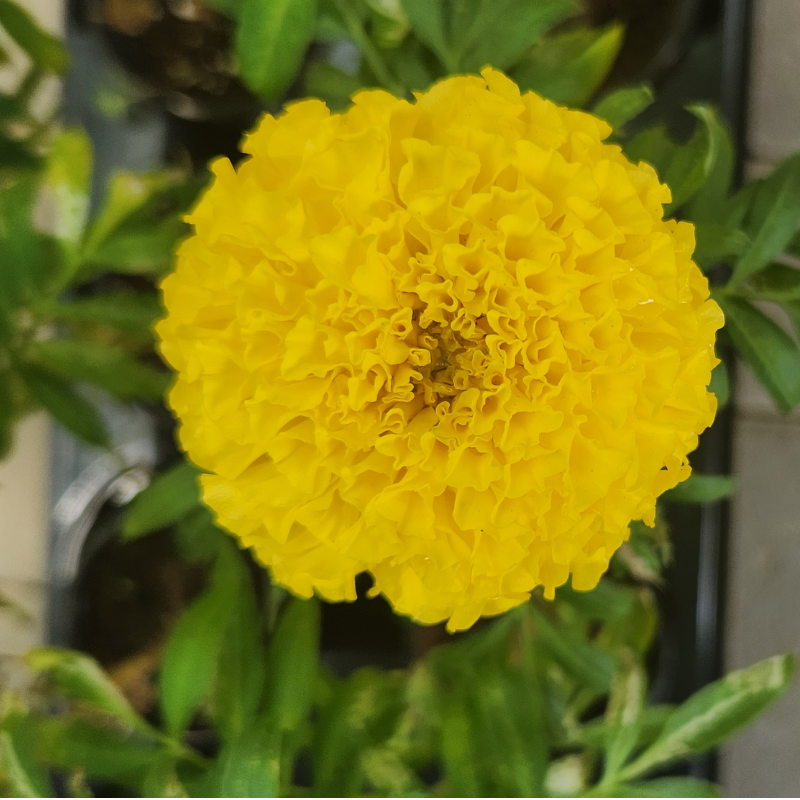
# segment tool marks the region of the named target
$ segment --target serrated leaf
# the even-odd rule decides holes
[[[727,134],[717,113],[713,108],[703,105],[695,105],[686,107],[698,120],[695,132],[687,143],[677,148],[662,178],[670,188],[672,193],[672,202],[665,207],[665,214],[671,214],[681,207],[697,193],[711,176],[720,157],[725,139]]]
[[[269,677],[267,689],[267,703],[273,723],[281,730],[292,731],[305,721],[311,706],[312,688],[315,679],[318,659],[320,616],[319,604],[315,599],[305,600],[294,598],[284,611],[270,644],[267,670]]]
[[[744,222],[744,228],[751,240],[751,245],[736,265],[728,287],[738,286],[747,278],[766,266],[784,251],[796,232],[800,218],[800,153],[785,160],[767,179],[757,183],[755,189],[744,197],[750,201]]]
[[[0,25],[5,31],[25,52],[39,69],[63,74],[69,66],[69,54],[60,40],[43,30],[32,16],[17,3],[7,0],[0,0]]]
[[[715,502],[732,496],[738,488],[738,482],[735,477],[730,476],[701,474],[693,472],[689,478],[664,494],[663,498],[669,502],[692,503],[704,503]]]
[[[653,103],[654,95],[651,86],[647,84],[621,88],[607,94],[596,103],[592,110],[593,114],[607,121],[615,131],[619,131],[627,123],[634,119]]]
[[[131,502],[122,525],[122,539],[131,540],[173,524],[195,509],[201,508],[200,494],[197,468],[188,462],[184,461],[159,476]]]
[[[77,382],[84,382],[101,388],[122,399],[138,398],[151,400],[160,399],[166,390],[171,379],[168,373],[156,370],[131,358],[122,348],[97,344],[75,339],[51,339],[34,343],[28,349],[28,358],[45,367],[50,371]]]
[[[268,103],[279,101],[295,78],[314,33],[317,10],[317,0],[274,0],[268,3],[261,0],[243,0],[235,42],[236,55],[242,79],[248,87]]]
[[[621,779],[626,781],[641,775],[657,766],[707,751],[722,742],[751,721],[787,690],[794,668],[794,659],[790,654],[771,658],[745,669],[734,672],[700,690],[677,708],[671,715],[658,739],[622,772]]]
[[[46,675],[54,686],[73,700],[80,700],[134,728],[147,729],[146,724],[131,707],[124,696],[99,665],[91,658],[79,652],[55,647],[43,647],[31,649],[25,658],[28,665],[35,673]]]
[[[232,542],[228,542],[219,551],[208,589],[180,618],[170,636],[164,654],[159,681],[161,707],[166,726],[171,736],[178,737],[191,721],[200,706],[210,693],[226,634],[236,608],[236,595],[239,590],[240,565],[238,564],[239,556]]]
[[[739,355],[750,367],[758,380],[769,393],[780,410],[789,413],[800,401],[800,350],[792,338],[770,319],[746,300],[726,295],[721,295],[716,298],[725,313],[726,321],[725,328]]]
[[[554,35],[535,46],[512,72],[512,76],[522,90],[530,89],[559,104],[570,106],[580,106],[586,103],[604,80],[612,67],[623,41],[624,28],[620,25],[612,25],[600,30],[581,28]]]
[[[109,436],[101,415],[92,405],[76,392],[70,383],[42,368],[28,364],[19,364],[16,369],[31,396],[40,404],[60,423],[68,430],[91,445],[104,448],[109,446]]]

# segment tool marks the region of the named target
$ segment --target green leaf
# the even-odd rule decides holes
[[[789,317],[795,330],[800,334],[800,300],[795,300],[791,301],[785,301],[781,302],[781,306]]]
[[[534,46],[525,58],[511,74],[522,90],[530,89],[559,104],[570,106],[580,106],[586,103],[608,74],[623,42],[624,28],[616,24],[603,29],[580,28],[555,35]]]
[[[269,719],[262,719],[252,726],[234,741],[224,746],[213,767],[204,786],[204,795],[212,797],[260,798],[279,796],[280,776],[281,732],[271,727]]]
[[[569,582],[558,588],[556,594],[557,601],[567,603],[588,619],[606,621],[625,619],[633,613],[637,600],[635,589],[605,577],[599,581],[595,588],[588,592],[574,590]]]
[[[719,223],[730,229],[735,229],[739,226],[726,216],[733,181],[736,158],[733,143],[729,129],[723,120],[718,117],[717,122],[718,126],[717,133],[718,144],[715,162],[704,184],[688,204],[685,216],[695,223]]]
[[[95,408],[72,388],[71,384],[46,370],[30,364],[18,364],[17,370],[31,396],[39,403],[62,425],[78,437],[90,444],[99,447],[108,447],[110,443],[108,434],[102,418]]]
[[[138,398],[151,400],[160,399],[166,390],[171,379],[169,373],[158,371],[131,358],[122,348],[97,344],[75,339],[50,339],[33,343],[28,350],[28,357],[51,371],[74,381],[87,383],[101,388],[122,399]]]
[[[478,754],[474,750],[472,723],[464,692],[450,691],[441,693],[441,746],[444,769],[452,796],[459,797],[480,797],[484,793],[477,769]]]
[[[227,535],[221,528],[216,525],[210,512],[205,506],[198,505],[176,523],[174,535],[178,551],[183,559],[193,562],[206,562],[215,557],[221,544]]]
[[[110,271],[126,274],[163,274],[171,267],[173,255],[178,241],[187,233],[184,223],[177,219],[172,219],[154,227],[134,232],[118,232],[112,235],[93,251],[91,259],[85,260],[95,267],[91,272],[98,272],[97,266]],[[82,278],[87,279],[87,275],[83,273]]]
[[[235,745],[235,749],[240,750],[242,745],[240,739],[254,723],[260,710],[267,669],[267,658],[262,639],[262,625],[251,576],[242,558],[238,560],[239,575],[238,579],[239,589],[235,598],[235,606],[222,649],[215,689],[215,723],[224,741]],[[271,719],[269,729],[278,731]]]
[[[726,320],[725,328],[740,356],[750,367],[758,380],[768,392],[781,410],[788,414],[800,401],[800,350],[790,336],[775,323],[747,301],[743,299],[720,294],[717,299],[725,314]]]
[[[727,262],[729,259],[739,257],[746,251],[750,244],[750,240],[745,232],[721,223],[709,222],[697,222],[695,226],[696,245],[693,259],[704,271],[718,264]]]
[[[386,740],[394,730],[403,709],[403,686],[397,675],[389,672],[368,668],[357,671],[339,685],[316,726],[312,755],[314,780],[313,791],[316,796],[338,797],[359,796],[363,783],[363,771],[358,757],[371,746]]]
[[[459,2],[455,7],[474,8],[474,13],[465,15],[463,36],[456,28],[457,18],[453,25],[451,50],[458,60],[458,72],[476,72],[488,65],[501,70],[506,70],[517,62],[530,47],[556,25],[576,13],[579,9],[573,0],[539,0],[533,3],[528,0],[480,0],[476,3]]]
[[[43,183],[43,192],[53,218],[53,234],[63,248],[69,265],[75,260],[88,218],[92,170],[92,150],[90,141],[84,132],[79,129],[67,129],[56,136],[52,143],[46,161]]]
[[[8,372],[0,372],[0,462],[4,459],[10,451],[13,443],[13,424],[15,420],[15,413],[14,402],[11,383],[11,374]]]
[[[727,134],[715,110],[706,105],[696,105],[686,107],[699,121],[694,134],[687,143],[677,148],[663,176],[672,193],[672,202],[665,207],[665,214],[671,214],[681,207],[699,191],[713,173],[723,147]]]
[[[641,666],[632,660],[630,664],[615,676],[610,697],[605,716],[606,727],[605,760],[603,784],[614,779],[635,749],[638,742],[647,685],[645,674]]]
[[[178,737],[191,721],[200,706],[209,695],[227,631],[236,607],[236,595],[239,590],[240,565],[238,552],[232,542],[228,542],[220,549],[208,589],[180,618],[170,636],[164,654],[159,682],[161,707],[166,726],[171,736]]]
[[[246,85],[268,103],[279,101],[297,75],[307,48],[313,37],[317,11],[317,0],[243,0],[236,33],[235,50],[242,78]]]
[[[105,713],[109,714],[132,728],[148,729],[146,724],[131,707],[124,696],[100,666],[91,658],[79,652],[55,647],[42,647],[31,650],[26,656],[27,665],[36,673],[47,675],[52,684],[72,699],[82,701]]]
[[[37,168],[41,159],[34,151],[29,143],[22,139],[9,137],[4,132],[0,132],[0,167],[11,170],[32,170]]]
[[[26,53],[38,68],[62,74],[69,67],[69,55],[63,44],[55,37],[44,31],[27,11],[11,0],[0,0],[0,24],[6,32]]]
[[[152,328],[156,321],[165,314],[157,295],[153,294],[113,293],[84,299],[57,301],[42,304],[37,310],[58,320],[114,327],[123,333],[151,341],[153,335]]]
[[[53,717],[40,722],[37,728],[37,747],[45,763],[53,767],[68,770],[83,770],[92,777],[107,779],[137,790],[152,765],[162,759],[164,754],[163,748],[152,740],[136,734],[125,734],[111,728],[62,717]]]
[[[410,24],[417,37],[434,52],[448,72],[458,72],[458,57],[453,51],[447,39],[445,24],[446,17],[443,0],[403,0],[403,7]]]
[[[727,367],[724,361],[721,361],[712,371],[711,380],[707,389],[716,396],[718,404],[718,409],[722,409],[726,407],[730,398],[730,392],[729,377]]]
[[[158,477],[131,502],[122,526],[122,537],[126,540],[131,540],[173,524],[200,506],[200,492],[198,482],[198,469],[188,462],[183,461]]]
[[[738,482],[735,477],[730,476],[701,474],[693,472],[689,478],[664,494],[663,498],[671,502],[692,503],[706,503],[715,502],[732,496],[738,488]]]
[[[592,110],[593,114],[607,121],[615,131],[619,131],[627,123],[634,119],[653,103],[654,97],[652,87],[646,83],[641,85],[617,89],[607,94],[596,103]]]
[[[772,263],[754,275],[748,282],[746,289],[754,295],[755,299],[779,302],[795,300],[800,300],[800,269],[778,263]]]
[[[389,49],[399,46],[411,28],[402,4],[401,0],[364,0],[372,13],[371,28],[371,37],[379,47]]]
[[[669,798],[709,798],[722,797],[719,788],[716,784],[703,780],[689,777],[667,777],[645,782],[618,785],[609,788],[606,796],[617,798],[642,798],[646,797]]]
[[[750,722],[787,690],[794,668],[794,658],[790,655],[772,657],[746,669],[734,672],[700,690],[673,712],[657,740],[622,772],[622,779],[627,780],[640,775],[659,765],[704,752],[718,745]]]
[[[294,598],[284,611],[270,644],[267,670],[269,677],[267,692],[267,701],[274,724],[281,730],[287,731],[296,730],[306,719],[311,707],[312,688],[316,674],[318,658],[320,615],[319,604],[315,599],[305,600]]]
[[[610,689],[617,665],[617,660],[613,654],[598,647],[577,634],[567,626],[562,624],[557,626],[535,607],[531,606],[540,642],[553,660],[557,663],[582,686],[600,693],[607,693]]]
[[[668,166],[672,160],[677,149],[677,145],[672,141],[663,125],[659,125],[643,130],[632,138],[624,147],[624,151],[629,160],[636,164],[643,161],[651,165],[663,181]]]
[[[783,162],[768,178],[756,184],[745,219],[745,230],[751,238],[751,245],[735,268],[729,287],[734,287],[764,267],[784,251],[796,232],[800,218],[800,154],[796,154]]]
[[[9,796],[32,798],[39,797],[51,797],[55,796],[48,777],[37,756],[36,749],[36,731],[32,719],[22,712],[12,711],[5,716],[0,727],[0,779],[5,784],[4,789],[10,790]]]
[[[349,105],[351,96],[363,87],[361,82],[356,78],[325,62],[314,61],[309,64],[304,75],[303,94],[310,97],[317,97],[323,100],[331,110],[338,111]]]

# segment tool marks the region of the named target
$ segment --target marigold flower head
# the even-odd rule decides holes
[[[716,399],[707,391],[722,315],[693,261],[694,227],[662,217],[671,193],[649,165],[628,163],[618,146],[602,142],[612,132],[604,121],[521,92],[505,75],[487,68],[481,77],[450,77],[409,103],[378,90],[359,92],[348,111],[334,115],[317,99],[292,104],[277,118],[267,115],[244,144],[248,159],[236,171],[225,158],[214,163],[215,181],[190,217],[196,233],[180,247],[176,270],[162,284],[168,317],[158,325],[163,354],[179,373],[169,400],[181,422],[182,446],[203,470],[204,500],[226,526],[270,568],[276,580],[300,595],[352,601],[355,576],[366,569],[396,610],[427,624],[447,619],[452,631],[521,603],[538,584],[549,598],[571,575],[575,589],[593,588],[637,518],[653,524],[656,497],[690,475],[687,456],[715,415]]]

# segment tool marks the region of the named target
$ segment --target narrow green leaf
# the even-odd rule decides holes
[[[559,104],[571,106],[581,106],[587,102],[600,85],[612,67],[623,41],[624,27],[615,24],[602,29],[579,28],[555,35],[534,46],[511,74],[522,90],[530,89]]]
[[[12,711],[5,716],[0,727],[0,776],[5,784],[4,788],[10,790],[10,796],[31,798],[55,796],[46,772],[37,756],[36,747],[36,730],[31,717],[19,711]]]
[[[637,86],[626,87],[612,91],[600,99],[591,110],[593,114],[607,121],[615,131],[619,131],[627,123],[634,119],[653,103],[654,97],[652,87],[647,84],[641,84]]]
[[[595,588],[588,592],[572,590],[571,583],[565,584],[557,589],[556,600],[565,602],[577,610],[588,619],[606,621],[625,619],[631,615],[637,602],[636,592],[634,588],[604,577],[600,581]]]
[[[624,149],[626,155],[635,164],[643,161],[651,165],[656,171],[663,182],[667,168],[674,156],[677,149],[676,144],[672,141],[663,125],[658,125],[642,131],[625,144]]]
[[[271,716],[280,730],[293,731],[305,720],[311,708],[312,687],[315,680],[318,658],[320,615],[319,604],[315,599],[305,600],[294,598],[284,611],[270,644],[268,666],[269,683],[267,689],[267,700]]]
[[[452,797],[483,797],[483,789],[477,770],[477,754],[474,748],[472,722],[463,692],[451,691],[442,693],[441,702],[441,744],[444,769]]]
[[[143,777],[141,789],[143,797],[166,798],[177,798],[189,796],[185,788],[182,784],[177,774],[175,757],[171,755],[165,755],[150,766]]]
[[[776,262],[769,265],[754,275],[747,283],[746,290],[754,295],[754,299],[779,302],[796,300],[800,300],[800,269]]]
[[[646,797],[667,798],[710,798],[721,797],[721,792],[717,785],[704,780],[688,777],[666,777],[644,782],[618,785],[609,788],[606,796],[617,798],[642,798]]]
[[[99,665],[91,658],[79,652],[55,647],[43,647],[31,650],[26,656],[27,665],[36,673],[47,675],[53,685],[72,699],[84,702],[105,713],[109,714],[132,728],[148,729],[146,724],[131,707],[127,700]]]
[[[204,788],[206,796],[215,797],[258,798],[279,796],[280,776],[281,732],[273,727],[269,718],[263,718],[239,736],[236,740],[225,745],[210,772]]]
[[[457,31],[452,31],[452,50],[458,60],[458,71],[477,72],[488,65],[497,69],[506,70],[517,62],[529,48],[556,25],[577,13],[579,8],[573,0],[538,0],[534,3],[524,0],[484,0],[477,4],[468,26],[465,35],[461,36]]]
[[[309,64],[304,75],[303,90],[304,95],[311,97],[317,97],[323,100],[331,110],[340,110],[349,105],[351,96],[362,87],[361,82],[355,77],[347,74],[330,64],[318,61],[314,61]]]
[[[63,44],[55,37],[43,30],[29,13],[17,3],[7,0],[0,0],[0,25],[6,32],[26,53],[38,68],[62,74],[69,67],[69,55]]]
[[[695,132],[689,141],[677,149],[667,168],[663,178],[672,191],[672,202],[665,207],[665,214],[671,214],[681,207],[699,191],[713,173],[722,149],[726,134],[717,112],[709,106],[695,105],[686,107],[698,120]]]
[[[670,502],[691,503],[706,503],[715,502],[732,496],[738,488],[738,482],[735,477],[729,476],[700,474],[693,471],[689,478],[664,494],[662,498]]]
[[[723,119],[717,117],[717,152],[713,167],[703,185],[688,204],[685,216],[695,223],[716,223],[735,229],[739,226],[728,218],[726,212],[729,202],[729,197],[733,183],[734,171],[736,160],[731,134]]]
[[[446,15],[443,0],[403,0],[403,7],[410,24],[417,37],[433,51],[448,72],[458,72],[458,59],[448,42],[445,25]]]
[[[101,727],[87,722],[61,717],[50,717],[37,725],[37,748],[46,764],[64,770],[83,770],[91,777],[106,779],[122,784],[136,791],[140,789],[142,781],[151,767],[164,757],[164,748],[152,740],[135,734],[131,735],[121,733],[109,727]]]
[[[149,340],[152,339],[152,328],[155,323],[165,313],[156,294],[111,293],[84,299],[56,301],[43,304],[38,308],[41,312],[59,320],[113,327],[126,334]]]
[[[796,332],[800,335],[800,300],[794,300],[790,301],[785,301],[781,302],[781,306],[789,317]]]
[[[617,665],[616,659],[613,654],[594,645],[582,637],[578,636],[565,625],[556,626],[540,611],[532,606],[532,611],[541,643],[551,657],[555,661],[582,686],[601,693],[607,693],[610,689]]]
[[[726,407],[730,398],[730,388],[728,370],[724,361],[721,361],[712,371],[711,380],[707,389],[716,396],[718,404],[718,409],[722,409]]]
[[[631,663],[615,676],[609,701],[605,716],[606,728],[604,783],[613,780],[633,752],[638,743],[647,683],[643,668],[631,658]]]
[[[252,579],[242,558],[238,562],[240,574],[238,579],[239,587],[235,600],[235,608],[225,638],[220,658],[220,665],[216,680],[214,709],[216,725],[224,741],[235,745],[236,749],[241,749],[240,737],[253,725],[260,710],[267,669],[267,658],[262,639],[262,623],[257,604]],[[268,728],[278,731],[271,719]]]
[[[101,388],[122,399],[138,398],[153,400],[162,398],[171,379],[169,373],[158,371],[131,358],[122,348],[97,344],[75,339],[51,339],[37,342],[29,347],[28,358],[42,365],[52,372],[74,381],[87,383]]]
[[[755,718],[787,689],[794,670],[794,658],[790,655],[772,657],[746,669],[734,672],[700,690],[674,711],[657,740],[621,773],[622,780],[629,780],[642,774],[657,766],[709,750],[728,738]]]
[[[745,232],[721,223],[709,222],[697,222],[695,226],[696,245],[693,259],[704,271],[718,264],[727,262],[732,258],[736,258],[742,255],[750,245],[750,240]]]
[[[173,524],[195,509],[200,508],[200,492],[198,482],[198,469],[188,462],[183,461],[158,477],[130,503],[122,528],[122,537],[128,541]]]
[[[105,270],[127,274],[163,274],[171,267],[173,255],[178,242],[187,233],[184,223],[178,219],[172,219],[155,226],[132,232],[122,231],[111,235],[92,252],[92,257],[86,260],[88,264],[95,267],[90,273],[98,272],[97,266]],[[80,276],[85,280],[88,276],[85,272]]]
[[[745,230],[751,238],[752,244],[736,266],[729,286],[734,287],[764,267],[783,252],[796,232],[800,218],[800,153],[785,160],[767,179],[758,183],[751,197],[751,203],[745,218]]]
[[[268,103],[279,101],[295,78],[314,33],[317,9],[317,0],[272,0],[268,3],[261,0],[243,0],[236,34],[235,49],[241,75],[246,85]]]
[[[725,314],[727,332],[742,359],[749,365],[756,377],[768,392],[781,410],[788,413],[800,402],[800,350],[790,336],[760,311],[744,299],[720,294],[717,299]]]
[[[57,421],[74,434],[88,443],[98,447],[108,447],[110,442],[103,419],[95,408],[74,390],[71,384],[46,370],[31,364],[19,364],[17,370],[31,396],[47,410]]]
[[[168,732],[174,737],[178,737],[191,721],[200,706],[209,695],[227,631],[236,607],[235,598],[239,590],[240,558],[232,541],[219,552],[208,590],[194,602],[178,621],[168,641],[164,655],[159,681],[161,708]]]
[[[174,534],[176,545],[182,558],[192,562],[206,562],[215,557],[221,544],[227,535],[221,528],[216,525],[210,512],[206,507],[198,504],[176,523]],[[197,499],[199,504],[199,495]]]

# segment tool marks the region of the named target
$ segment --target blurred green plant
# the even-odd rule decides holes
[[[589,594],[561,587],[553,604],[540,598],[431,652],[405,671],[360,670],[345,678],[334,677],[319,663],[319,605],[292,599],[280,606],[280,591],[255,585],[249,560],[218,527],[199,499],[196,468],[183,461],[155,479],[130,505],[120,532],[124,540],[169,531],[185,559],[208,565],[209,586],[177,622],[162,659],[158,720],[141,719],[97,664],[81,653],[54,649],[34,650],[26,660],[35,679],[27,692],[4,692],[0,728],[0,777],[8,794],[33,797],[65,792],[82,797],[99,782],[147,796],[252,796],[301,795],[717,796],[716,786],[668,772],[673,764],[714,747],[749,721],[786,689],[793,667],[791,657],[776,657],[708,686],[677,708],[648,705],[645,660],[659,625],[653,591],[670,556],[668,532],[662,520],[651,530],[636,522],[605,579]],[[661,125],[626,134],[654,97],[647,86],[624,87],[598,96],[622,42],[621,28],[587,29],[570,0],[206,0],[236,20],[236,54],[243,80],[269,104],[277,104],[293,86],[340,109],[359,88],[377,85],[407,97],[445,75],[494,64],[521,84],[561,103],[589,107],[610,123],[629,157],[650,162],[674,191],[668,213],[696,223],[698,264],[707,272],[728,320],[725,334],[783,411],[800,404],[800,351],[794,338],[762,311],[763,304],[779,304],[800,332],[800,157],[789,158],[772,176],[733,192],[734,151],[727,131],[712,107],[692,106],[697,127],[686,143],[675,142]],[[80,131],[53,132],[30,115],[29,103],[43,75],[66,69],[64,48],[8,0],[0,0],[0,22],[32,62],[16,93],[0,98],[0,451],[8,448],[14,423],[30,409],[42,405],[62,424],[93,445],[108,445],[108,435],[85,386],[126,399],[159,400],[169,379],[155,356],[151,325],[160,312],[153,279],[168,269],[175,244],[186,231],[180,217],[200,185],[168,173],[114,176],[100,210],[90,215],[91,150]],[[668,502],[714,503],[736,488],[728,476],[695,475],[663,498]],[[350,42],[359,56],[348,73],[336,66],[336,42]],[[723,406],[728,398],[725,364],[715,370],[712,387]],[[193,727],[211,735],[205,754],[189,744]]]

